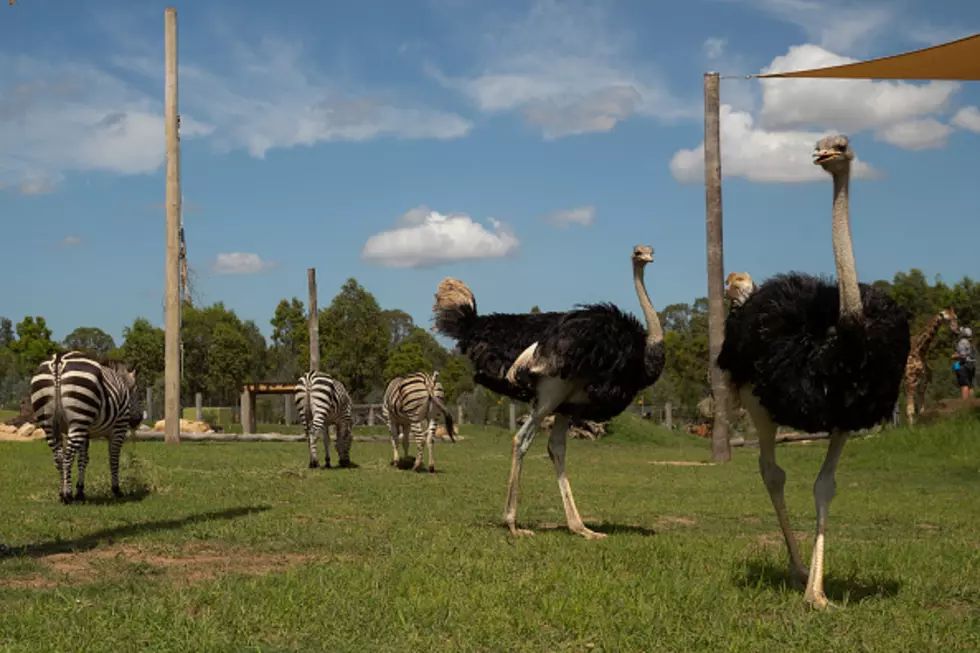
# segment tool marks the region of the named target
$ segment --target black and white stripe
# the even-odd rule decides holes
[[[351,467],[350,450],[352,435],[352,406],[349,394],[342,383],[321,372],[308,372],[301,377],[296,385],[294,401],[302,420],[309,447],[309,468],[318,468],[316,445],[317,435],[322,432],[324,441],[324,468],[330,468],[329,441],[329,425],[334,425],[336,433],[336,446],[340,467]]]
[[[119,485],[119,456],[127,431],[139,425],[142,415],[136,388],[136,375],[120,363],[102,364],[77,351],[55,355],[40,365],[30,384],[31,400],[38,424],[45,431],[47,442],[53,453],[55,465],[61,476],[60,498],[65,503],[84,499],[84,477],[88,459],[89,440],[92,436],[104,434],[109,437],[109,455],[112,493],[121,497]],[[74,498],[71,489],[71,466],[78,453],[78,478]]]
[[[445,405],[445,393],[442,385],[438,380],[438,371],[431,375],[419,372],[392,379],[387,386],[382,402],[382,415],[389,427],[394,458],[392,464],[397,467],[400,462],[397,439],[401,439],[404,456],[408,458],[408,431],[411,431],[416,443],[416,456],[412,471],[418,471],[422,463],[422,447],[425,442],[430,472],[434,472],[433,441],[437,411],[441,411],[445,418],[447,433],[452,441],[455,442],[453,423],[451,416]],[[423,423],[427,423],[427,428],[423,431]]]

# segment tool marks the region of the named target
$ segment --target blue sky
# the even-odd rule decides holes
[[[634,243],[653,245],[657,261],[647,269],[648,287],[656,307],[705,295],[702,72],[713,69],[728,75],[814,67],[923,47],[980,31],[980,5],[966,0],[845,3],[841,0],[538,1],[410,0],[345,3],[198,0],[178,8],[184,216],[195,294],[204,304],[220,300],[265,330],[279,299],[306,295],[306,267],[316,267],[322,307],[348,277],[356,277],[387,308],[402,308],[427,327],[438,280],[451,275],[470,284],[483,311],[561,310],[580,302],[610,300],[638,313],[627,260]],[[58,339],[77,326],[99,326],[118,338],[137,315],[163,324],[163,2],[19,0],[0,9],[0,206],[6,241],[0,313],[18,321],[26,314],[45,316]],[[869,282],[915,266],[952,282],[978,270],[976,153],[980,140],[980,90],[967,84],[736,79],[722,82],[726,270],[749,270],[757,280],[790,269],[831,274],[830,179],[809,161],[814,142],[829,129],[847,132],[860,161],[852,191],[852,221],[859,275]]]

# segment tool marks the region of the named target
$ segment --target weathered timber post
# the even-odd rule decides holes
[[[197,392],[195,395],[195,418],[198,422],[203,421],[203,396],[201,392]]]
[[[164,396],[165,442],[173,444],[179,443],[180,394],[180,278],[179,263],[180,241],[179,237],[181,201],[179,169],[179,128],[177,79],[177,23],[176,8],[168,7],[165,11],[165,155],[166,162],[165,195],[166,208],[165,269],[165,363]]]
[[[320,358],[318,328],[318,316],[317,293],[315,268],[308,268],[308,275],[309,307],[309,317],[310,371],[315,372],[320,370]]]

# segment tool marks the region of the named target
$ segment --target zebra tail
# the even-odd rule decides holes
[[[433,393],[430,393],[430,400],[441,410],[444,415],[447,433],[451,441],[454,443],[456,442],[454,435],[454,424],[450,412],[440,398]]]
[[[304,423],[307,436],[309,436],[310,429],[312,428],[312,379],[307,379],[304,383],[304,389],[306,400],[304,403]]]
[[[67,429],[62,433],[62,424],[63,410],[61,392],[61,377],[60,373],[61,363],[61,354],[57,353],[53,359],[52,366],[54,405],[52,415],[52,429],[53,441],[60,445],[63,453],[65,450],[66,444],[63,439],[67,433]]]

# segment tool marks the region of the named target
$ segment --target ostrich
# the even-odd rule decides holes
[[[832,236],[838,283],[800,273],[780,274],[766,281],[728,315],[725,326],[725,340],[717,361],[756,425],[760,446],[759,468],[774,507],[788,549],[793,584],[799,586],[806,580],[804,600],[817,609],[833,608],[823,589],[825,531],[830,503],[836,492],[835,471],[848,432],[871,427],[891,417],[909,350],[909,325],[904,312],[884,291],[858,282],[851,241],[848,205],[850,166],[854,154],[845,135],[822,138],[816,145],[813,160],[832,176],[834,190]],[[794,535],[790,529],[784,498],[785,473],[775,462],[775,439],[777,423],[809,432],[830,431],[826,459],[815,481],[816,531],[810,569],[803,564]]]
[[[732,308],[740,306],[757,288],[748,272],[731,272],[726,279],[725,296],[730,299]]]
[[[533,402],[533,411],[512,440],[512,461],[504,519],[511,536],[532,534],[531,530],[516,528],[518,490],[523,460],[545,416],[556,414],[547,449],[555,469],[569,530],[590,540],[606,536],[586,528],[579,514],[565,470],[566,435],[571,417],[603,422],[623,412],[638,392],[656,382],[665,365],[665,347],[662,326],[644,287],[643,270],[653,259],[653,249],[639,244],[632,251],[634,286],[647,323],[646,330],[635,317],[608,303],[585,305],[567,312],[478,315],[474,296],[465,284],[449,277],[439,284],[434,304],[435,330],[458,341],[458,348],[474,365],[474,381],[491,390],[520,401]]]

